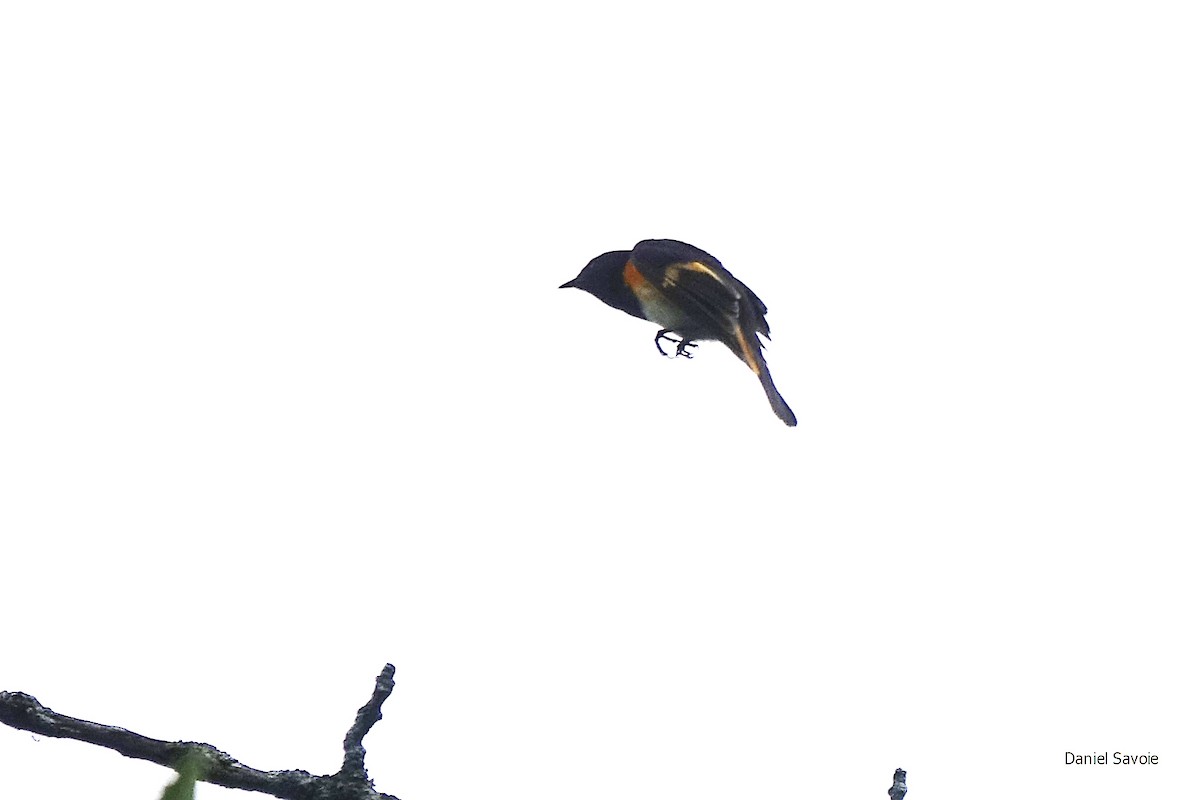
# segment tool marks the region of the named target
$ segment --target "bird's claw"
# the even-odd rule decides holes
[[[656,348],[664,356],[669,356],[668,352],[664,350],[659,342],[664,339],[676,345],[674,357],[682,356],[689,359],[693,357],[692,353],[688,352],[688,348],[694,348],[696,343],[691,341],[669,335],[669,331],[665,329],[659,331],[654,340]]]
[[[663,329],[658,332],[654,341],[656,347],[662,356],[667,356],[668,354],[661,346],[660,341],[664,338],[671,342],[679,342],[679,340],[669,335],[667,330]]]

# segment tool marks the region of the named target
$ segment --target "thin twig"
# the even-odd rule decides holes
[[[365,765],[366,752],[362,740],[376,722],[382,719],[382,705],[392,692],[395,686],[394,679],[395,667],[388,663],[377,678],[374,692],[369,700],[359,711],[344,740],[344,762],[338,774],[345,778],[354,778],[369,782]]]

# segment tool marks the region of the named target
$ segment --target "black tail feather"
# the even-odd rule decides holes
[[[787,425],[793,427],[797,425],[797,418],[775,386],[769,371],[764,363],[761,363],[761,368],[759,372],[759,377],[765,392],[776,415]]]

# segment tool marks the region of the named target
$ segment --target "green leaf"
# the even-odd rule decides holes
[[[203,754],[195,750],[190,750],[181,760],[177,767],[178,777],[164,789],[161,800],[195,800],[195,783],[203,777],[205,762]]]

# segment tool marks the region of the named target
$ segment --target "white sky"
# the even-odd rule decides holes
[[[910,771],[910,798],[1167,798],[1194,792],[1199,748],[1195,642],[1200,302],[1200,59],[1195,4],[1101,2],[672,4],[644,1],[579,7],[563,3],[9,3],[0,12],[0,405],[3,644],[0,689],[28,691],[56,710],[163,738],[207,740],[259,769],[336,770],[342,736],[385,661],[396,662],[398,687],[366,744],[376,786],[408,800],[883,798],[897,765]],[[682,238],[714,253],[770,306],[769,365],[801,425],[783,427],[750,372],[717,343],[673,363],[654,352],[652,327],[559,286],[596,254],[650,237]],[[170,773],[107,751],[0,728],[0,796],[154,798]],[[1156,752],[1159,767],[1065,767],[1066,752]],[[204,785],[202,800],[235,794]]]

